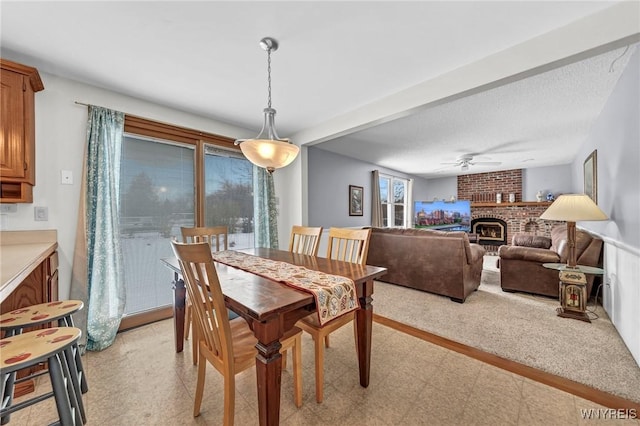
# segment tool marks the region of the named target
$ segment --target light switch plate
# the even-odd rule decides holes
[[[34,220],[37,221],[48,221],[48,207],[34,207]]]
[[[73,172],[70,170],[61,170],[61,184],[72,185],[73,183]]]

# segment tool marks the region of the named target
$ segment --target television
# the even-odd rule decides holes
[[[417,228],[425,228],[448,231],[461,231],[470,232],[471,212],[470,200],[459,200],[457,201],[414,201],[414,226]]]

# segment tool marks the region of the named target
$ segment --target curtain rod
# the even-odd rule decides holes
[[[78,101],[74,101],[75,104],[77,105],[89,107],[92,106],[105,109],[114,111],[120,113],[121,113],[127,116],[127,115],[131,117],[136,117],[132,115],[125,112],[120,111],[109,107],[99,106],[101,105],[90,104]]]
[[[75,104],[83,106],[88,106],[86,107],[92,106],[113,110],[113,108],[106,107],[98,105],[83,103],[85,102],[75,101],[74,102]]]

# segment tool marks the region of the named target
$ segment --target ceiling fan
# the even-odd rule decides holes
[[[459,157],[455,162],[449,163],[440,163],[446,165],[452,165],[456,167],[460,166],[462,171],[467,171],[470,165],[500,165],[502,162],[488,161],[473,161],[473,155],[468,154]]]

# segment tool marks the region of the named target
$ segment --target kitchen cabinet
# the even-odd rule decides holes
[[[0,231],[0,312],[5,313],[27,306],[54,301],[58,299],[58,267],[57,234],[55,230],[44,230],[40,231]],[[16,385],[15,395],[20,396],[33,391],[35,386],[33,380],[29,380]],[[18,378],[27,376],[32,373],[46,368],[44,364],[18,371]]]
[[[8,203],[29,203],[33,201],[32,189],[35,183],[35,93],[45,89],[37,69],[0,58],[0,201]]]

